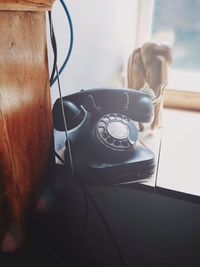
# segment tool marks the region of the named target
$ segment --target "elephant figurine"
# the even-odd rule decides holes
[[[151,42],[146,42],[142,47],[135,49],[129,57],[128,62],[127,76],[128,84],[128,88],[132,88],[143,92],[151,95],[154,107],[154,118],[150,128],[154,129],[162,126],[162,119],[163,99],[164,91],[167,85],[168,79],[168,72],[169,66],[172,62],[172,50],[169,46],[165,45],[161,45]],[[144,128],[143,124],[139,124],[141,132]]]

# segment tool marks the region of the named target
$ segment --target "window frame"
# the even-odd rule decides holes
[[[186,109],[200,111],[200,92],[197,92],[190,89],[180,88],[177,89],[172,87],[168,87],[165,92],[164,99],[164,106],[174,108]],[[151,31],[153,15],[154,4],[154,0],[140,0],[138,4],[138,15],[137,28],[135,46],[136,48],[139,47],[146,42],[151,41],[152,39],[151,35]],[[170,71],[173,72],[173,70]],[[185,72],[184,70],[183,73]]]

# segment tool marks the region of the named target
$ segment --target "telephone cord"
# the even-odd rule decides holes
[[[66,15],[68,21],[70,32],[70,42],[67,54],[65,59],[60,69],[59,70],[59,75],[61,75],[61,74],[65,68],[68,63],[70,57],[72,52],[74,40],[73,26],[71,17],[68,9],[66,4],[64,0],[60,0],[60,2],[62,5]],[[54,58],[54,65],[51,76],[50,82],[51,88],[55,82],[58,78],[58,74],[56,72],[55,63],[56,62]],[[57,54],[56,56],[56,61],[57,59]],[[56,77],[55,74],[55,72],[56,73]],[[50,27],[51,29],[51,24]],[[55,35],[54,38],[55,40]],[[53,48],[53,45],[52,46]]]

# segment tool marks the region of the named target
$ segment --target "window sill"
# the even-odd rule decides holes
[[[164,100],[164,106],[167,107],[171,108],[184,109],[191,110],[200,111],[200,93],[188,91],[176,90],[172,90],[168,89],[165,91]]]
[[[200,126],[199,122],[200,118],[200,113],[198,112],[169,109],[164,109],[163,114],[163,130],[161,150],[159,164],[157,184],[158,187],[166,189],[184,193],[192,195],[200,196],[199,164],[199,148],[200,142],[199,140]]]

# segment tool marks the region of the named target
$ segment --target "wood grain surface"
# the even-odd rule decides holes
[[[0,0],[0,10],[15,10],[32,11],[46,11],[50,10],[55,0],[20,0],[16,1],[10,0]]]
[[[52,140],[52,126],[50,94],[47,55],[46,40],[46,31],[45,14],[42,12],[1,11],[0,16],[0,116],[0,202],[4,200],[8,204],[5,211],[10,214],[4,215],[0,214],[0,221],[4,218],[10,218],[16,222],[20,220],[20,207],[16,203],[20,201],[22,208],[26,208],[30,200],[30,196],[36,189],[40,183],[43,174],[48,162]]]

